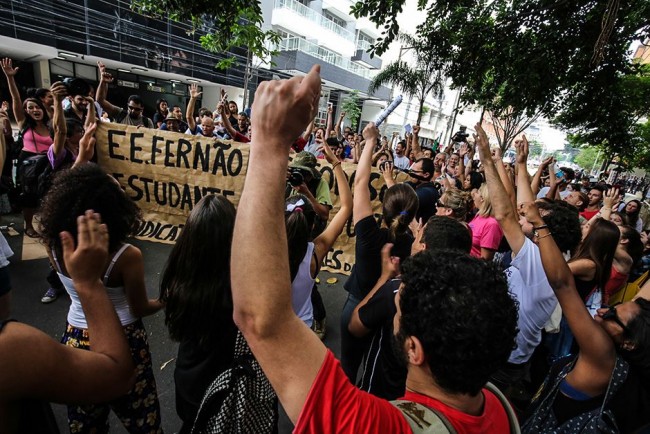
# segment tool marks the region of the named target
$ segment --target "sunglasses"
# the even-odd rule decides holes
[[[133,111],[134,112],[142,112],[143,108],[135,107],[128,105],[130,106],[127,106],[129,110]]]
[[[613,321],[621,327],[626,334],[631,335],[629,328],[621,321],[617,314],[616,307],[621,303],[616,303],[608,307],[607,311],[602,315],[602,320],[609,320]]]

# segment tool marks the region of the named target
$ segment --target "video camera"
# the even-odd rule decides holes
[[[294,169],[290,168],[289,170],[289,174],[287,179],[290,185],[294,186],[295,187],[299,186],[304,183],[305,178],[301,170],[299,169]]]
[[[465,142],[469,135],[466,131],[466,127],[462,126],[459,129],[451,138],[454,143],[461,143]]]

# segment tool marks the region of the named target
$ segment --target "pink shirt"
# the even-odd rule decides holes
[[[52,138],[48,135],[49,136],[42,136],[35,132],[32,128],[28,128],[23,134],[23,148],[25,151],[38,154],[45,153],[48,151],[53,142]]]
[[[481,248],[497,250],[502,238],[503,233],[497,221],[494,217],[484,217],[477,214],[473,220],[469,224],[472,231],[472,247],[470,255],[481,258]]]

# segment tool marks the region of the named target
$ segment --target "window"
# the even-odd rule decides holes
[[[346,22],[343,20],[334,15],[327,11],[323,11],[323,14],[326,19],[333,22],[333,23],[344,28],[346,27]]]
[[[358,35],[357,44],[357,48],[360,49],[365,50],[369,49],[371,45],[375,43],[375,40],[371,37],[362,32],[359,32]]]

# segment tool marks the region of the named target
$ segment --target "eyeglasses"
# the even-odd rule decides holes
[[[134,112],[142,112],[143,110],[144,109],[139,107],[135,107],[128,105],[130,106],[127,106],[129,110],[130,110]]]
[[[607,311],[602,315],[602,320],[612,320],[622,328],[624,332],[630,335],[631,333],[629,329],[620,319],[617,314],[616,307],[621,303],[616,303],[610,306],[609,306]]]

